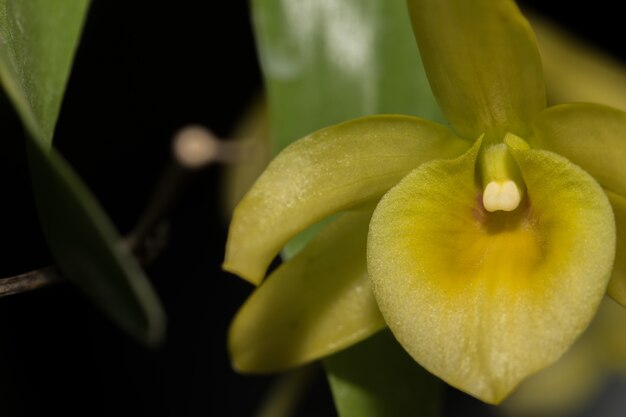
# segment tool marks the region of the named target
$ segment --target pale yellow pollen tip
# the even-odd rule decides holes
[[[500,211],[513,211],[519,206],[521,199],[521,194],[515,182],[510,180],[503,181],[492,181],[488,183],[483,192],[483,205],[486,210],[490,212]]]

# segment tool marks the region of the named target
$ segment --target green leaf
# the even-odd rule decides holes
[[[349,119],[376,113],[416,115],[431,120],[444,122],[430,89],[412,33],[406,5],[403,0],[341,0],[337,1],[301,0],[253,0],[253,16],[260,57],[267,86],[272,131],[273,149],[275,154],[291,142],[321,128]]]
[[[102,209],[68,165],[53,149],[49,154],[32,141],[28,141],[29,158],[39,216],[51,250],[63,273],[85,292],[105,313],[132,336],[149,345],[155,345],[164,335],[164,314],[155,293],[140,267],[132,256]]]
[[[148,344],[154,344],[163,337],[164,315],[157,298],[148,281],[99,205],[67,163],[51,148],[52,138],[66,84],[85,15],[89,4],[89,0],[0,0],[0,80],[28,131],[29,159],[38,211],[44,232],[56,261],[66,277],[74,282],[118,324],[136,338]]]
[[[439,412],[439,402],[442,386],[441,382],[418,365],[400,346],[387,329],[359,344],[326,359],[324,363],[340,417],[410,417],[417,416],[424,417],[437,416]]]
[[[0,80],[30,133],[48,147],[50,146],[73,56],[77,46],[84,18],[89,4],[89,0],[0,0]]]

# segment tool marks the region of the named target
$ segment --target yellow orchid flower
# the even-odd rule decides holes
[[[589,324],[606,292],[626,306],[626,180],[620,164],[626,161],[626,112],[591,104],[560,105],[546,110],[542,68],[532,31],[512,0],[408,0],[414,32],[434,94],[453,129],[415,117],[384,114],[353,120],[318,131],[296,142],[279,154],[235,209],[229,233],[224,268],[259,286],[239,311],[230,329],[229,346],[234,367],[243,372],[276,372],[326,356],[360,341],[387,325],[404,349],[422,366],[450,384],[488,403],[499,403],[525,378],[559,359]],[[292,237],[337,212],[336,217],[297,255],[280,266],[262,284],[268,265]]]

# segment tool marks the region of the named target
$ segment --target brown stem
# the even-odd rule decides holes
[[[240,151],[235,144],[219,141],[206,129],[196,126],[191,126],[181,130],[173,139],[173,160],[161,178],[146,209],[132,232],[124,239],[128,246],[137,257],[138,261],[145,266],[155,259],[157,254],[163,249],[165,240],[164,235],[163,219],[177,200],[183,188],[193,174],[215,162],[222,162],[229,163],[239,159]],[[7,278],[0,279],[0,297],[31,291],[65,280],[56,266],[52,265]],[[161,236],[156,239],[150,239],[160,232]]]
[[[18,275],[2,279],[0,279],[0,297],[26,292],[45,287],[52,284],[63,281],[63,278],[60,274],[56,266],[50,266],[31,271]]]

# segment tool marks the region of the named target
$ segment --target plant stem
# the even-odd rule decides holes
[[[126,239],[128,245],[140,259],[152,258],[149,249],[143,246],[151,236],[152,232],[156,231],[159,224],[167,215],[195,173],[216,162],[231,162],[237,159],[237,149],[230,143],[218,140],[211,132],[200,126],[189,126],[180,130],[174,137],[172,145],[172,160],[158,182],[150,201],[135,227]]]
[[[55,266],[49,266],[42,268],[0,280],[0,297],[26,292],[41,288],[64,280]]]
[[[215,162],[222,162],[229,163],[240,159],[241,150],[238,144],[220,141],[207,130],[198,126],[190,126],[183,129],[176,134],[173,140],[172,155],[172,161],[162,176],[155,189],[149,203],[134,229],[124,240],[141,264],[145,266],[152,262],[164,247],[165,238],[157,239],[156,245],[152,238],[155,234],[162,230],[163,220],[178,199],[184,187],[189,181],[193,174]],[[45,287],[52,284],[66,281],[55,264],[14,276],[0,279],[0,297],[22,293]]]

